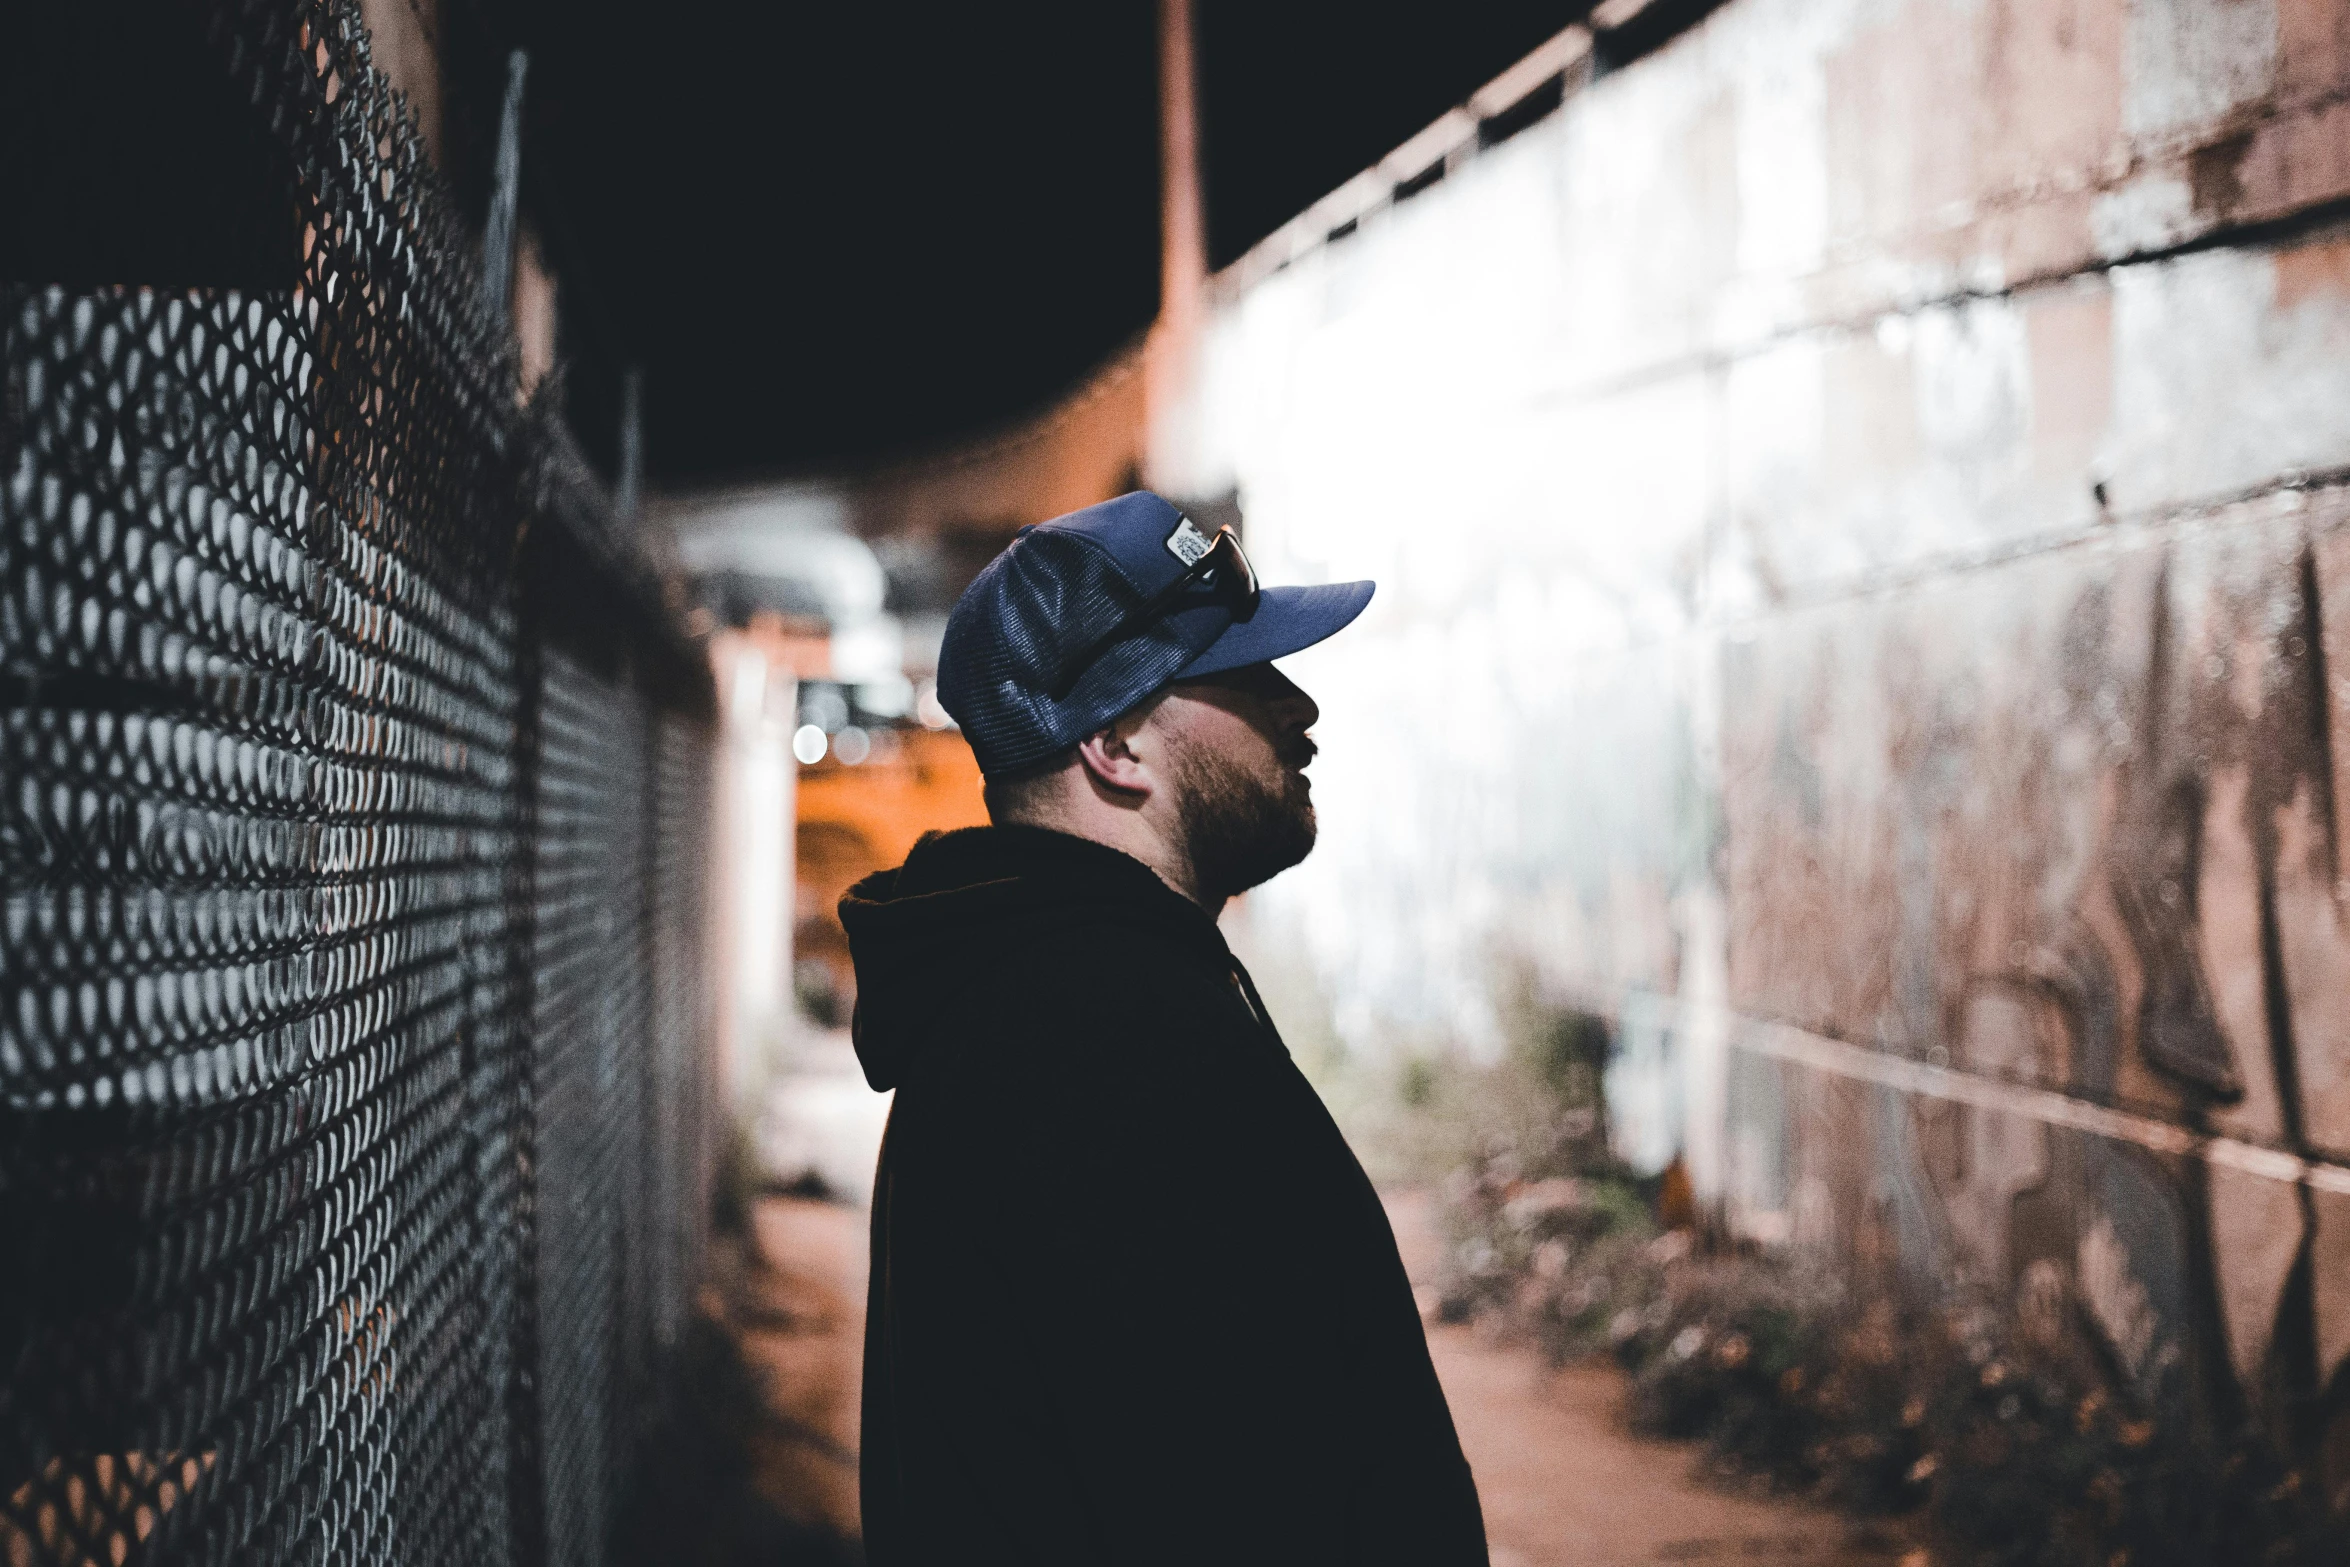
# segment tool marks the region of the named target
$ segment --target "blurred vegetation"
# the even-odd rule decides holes
[[[1408,1089],[1427,1105],[1496,1110],[1443,1183],[1449,1252],[1439,1311],[1450,1320],[1478,1320],[1562,1362],[1605,1353],[1631,1376],[1630,1420],[1647,1434],[1700,1441],[1717,1477],[1784,1488],[1865,1516],[1908,1519],[1927,1540],[1931,1561],[1969,1567],[2198,1567],[2218,1563],[2350,1563],[2350,1538],[2327,1514],[2320,1487],[2256,1424],[2216,1441],[2137,1401],[2124,1387],[2086,1320],[2056,1320],[2031,1329],[1980,1301],[1925,1305],[1855,1282],[1871,1269],[1827,1271],[1700,1230],[1676,1169],[1659,1181],[1636,1180],[1606,1153],[1598,1077],[1606,1036],[1591,1019],[1569,1016],[1522,1032],[1519,1054],[1472,1086],[1439,1069]]]
[[[1854,1296],[1783,1258],[1697,1240],[1682,1230],[1631,1245],[1635,1230],[1588,1248],[1591,1270],[1613,1269],[1605,1346],[1632,1376],[1631,1420],[1650,1434],[1703,1441],[1708,1463],[1720,1476],[1758,1477],[1863,1515],[1914,1515],[1939,1561],[1997,1567],[2184,1567],[2214,1563],[2339,1563],[2350,1557],[2313,1484],[2258,1426],[2213,1443],[2121,1391],[2085,1324],[2058,1324],[2035,1334],[1979,1304],[1918,1309],[1889,1296]],[[1483,1307],[1559,1356],[1589,1351],[1597,1337],[1596,1311],[1576,1308],[1583,1292],[1532,1288]]]
[[[2213,1564],[2350,1564],[2350,1525],[2328,1514],[2321,1484],[2256,1422],[2215,1438],[2139,1402],[2115,1374],[2094,1329],[2079,1315],[2029,1327],[1985,1302],[1904,1300],[1881,1269],[1807,1267],[1799,1254],[1766,1252],[1701,1228],[1680,1168],[1642,1179],[1609,1154],[1602,1082],[1611,1036],[1603,1019],[1543,1000],[1531,982],[1504,974],[1501,1055],[1481,1064],[1436,1041],[1402,1041],[1378,1063],[1350,1056],[1331,1023],[1329,1003],[1293,965],[1262,961],[1258,978],[1292,1048],[1377,1181],[1439,1188],[1449,1249],[1438,1310],[1534,1346],[1556,1363],[1609,1355],[1631,1376],[1630,1420],[1646,1434],[1697,1441],[1717,1478],[1796,1492],[1923,1537],[1923,1560],[1947,1567],[2209,1567]]]
[[[1324,1100],[1374,1181],[1382,1185],[1437,1185],[1460,1172],[1497,1161],[1530,1177],[1581,1172],[1608,1163],[1601,1086],[1610,1036],[1602,1019],[1541,1001],[1530,978],[1518,971],[1502,974],[1501,1048],[1497,1059],[1479,1063],[1437,1038],[1399,1040],[1375,1058],[1349,1052],[1332,1023],[1330,1003],[1301,965],[1242,942],[1256,978],[1295,1058]]]

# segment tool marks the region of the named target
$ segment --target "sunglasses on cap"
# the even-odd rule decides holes
[[[1051,694],[1055,701],[1065,700],[1084,672],[1105,649],[1133,629],[1154,622],[1194,588],[1206,588],[1214,600],[1230,606],[1237,620],[1247,620],[1254,614],[1260,595],[1258,579],[1233,528],[1220,527],[1207,548],[1192,558],[1182,574],[1085,645],[1064,666],[1062,675]]]

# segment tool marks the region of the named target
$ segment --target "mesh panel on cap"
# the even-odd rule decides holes
[[[988,775],[1020,771],[1063,753],[1158,690],[1231,623],[1229,612],[1168,617],[1132,632],[1098,653],[1065,697],[1053,695],[1069,659],[1109,631],[1149,597],[1099,545],[1067,529],[1027,529],[973,581],[951,614],[941,649],[938,688],[941,703],[957,720]]]

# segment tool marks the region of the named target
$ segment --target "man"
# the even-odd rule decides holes
[[[862,1446],[865,1547],[873,1567],[981,1564],[1485,1564],[1481,1514],[1388,1223],[1373,1189],[1285,1048],[1214,920],[1226,900],[1302,860],[1316,836],[1306,768],[1317,707],[1269,662],[1341,630],[1370,599],[1372,583],[1260,590],[1233,534],[1207,534],[1159,496],[1137,492],[1022,532],[954,607],[942,649],[938,690],[981,762],[992,826],[924,838],[901,868],[866,879],[840,905],[857,967],[856,1046],[872,1086],[897,1091],[874,1196]]]

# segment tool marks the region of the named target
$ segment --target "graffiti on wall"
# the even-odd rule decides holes
[[[1748,1071],[1734,1082],[1730,1115],[1745,1206],[1843,1251],[1872,1228],[1924,1289],[1976,1286],[2006,1299],[2026,1322],[2062,1311],[2093,1327],[2121,1377],[2147,1397],[2229,1424],[2254,1405],[2307,1421],[2339,1403],[2350,1330],[2350,1199],[2296,1178],[2296,1161],[2339,1162],[2350,1115],[2343,1079],[2345,931],[2336,818],[2336,657],[2350,652],[2350,541],[2334,531],[2345,499],[2294,495],[2185,532],[2033,559],[1901,595],[1826,608],[1727,666],[1725,801],[1732,1008],[2003,1084],[2046,1090],[2280,1156],[2274,1167],[2252,1169],[2045,1121],[2020,1094],[2013,1110],[1896,1092],[1789,1066],[1765,1094]]]

